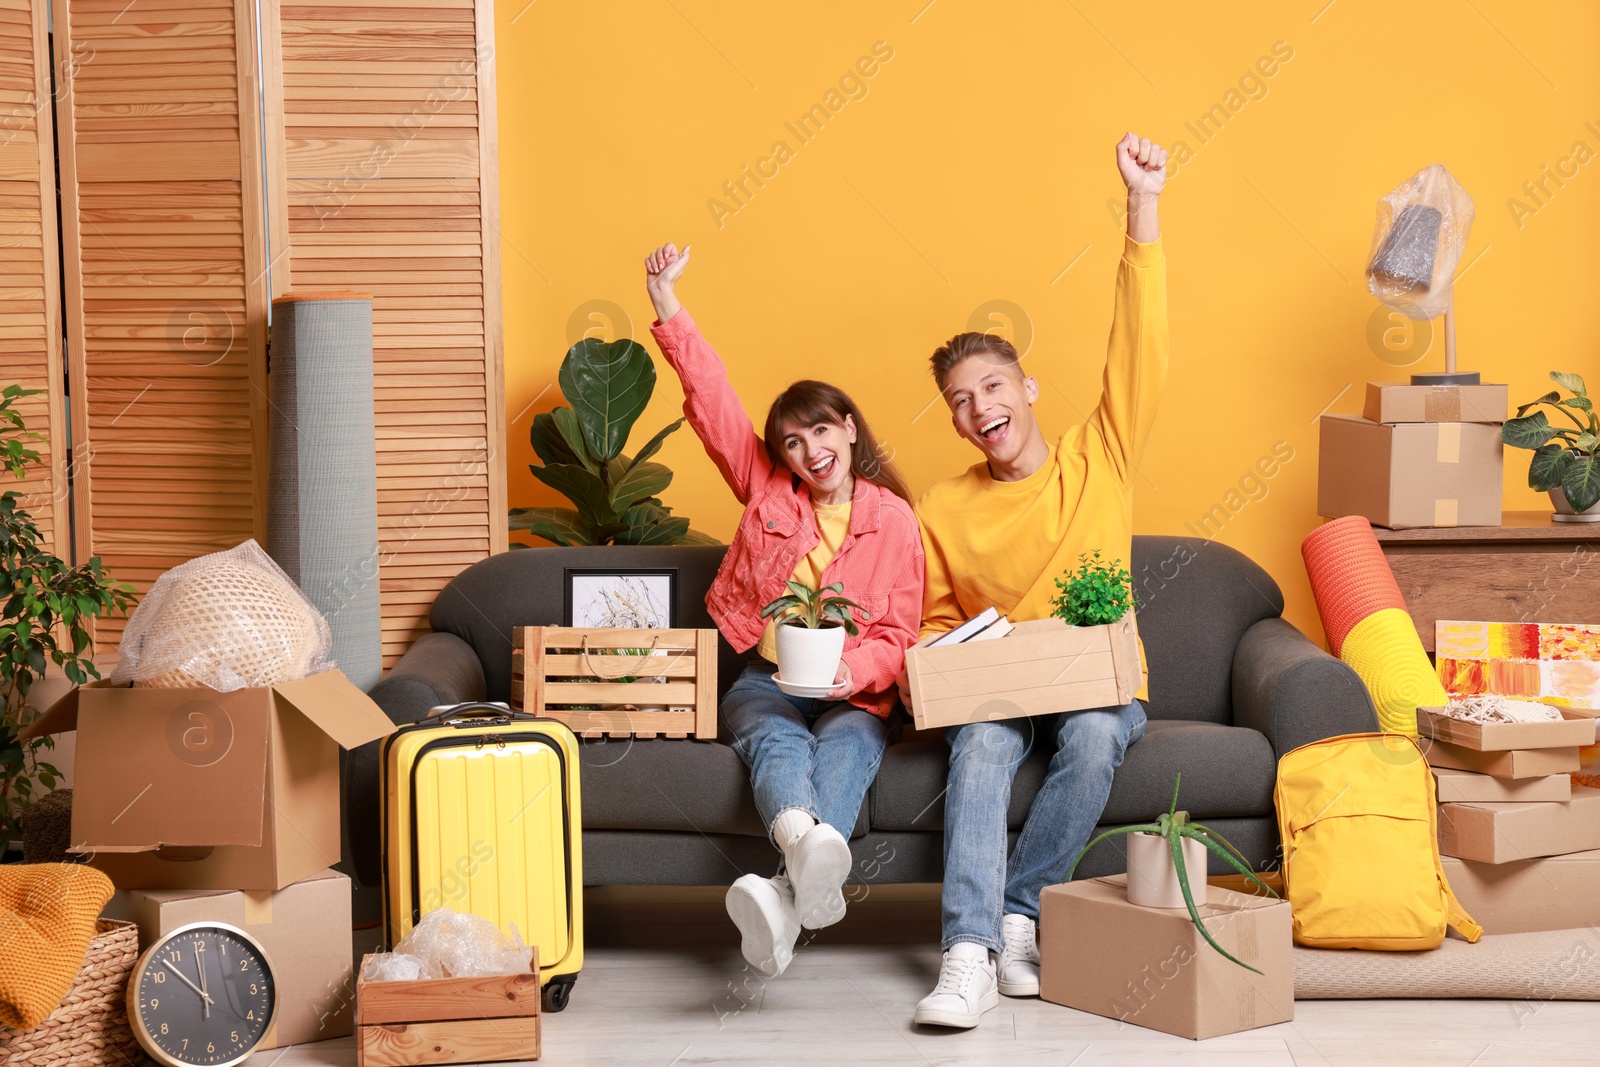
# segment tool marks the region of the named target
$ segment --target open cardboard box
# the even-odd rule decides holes
[[[77,729],[72,822],[73,847],[124,889],[280,889],[341,861],[339,752],[385,736],[396,728],[381,709],[336,669],[279,685],[224,693],[207,688],[130,688],[98,681],[69,691],[23,732],[26,738]]]
[[[1500,526],[1502,515],[1502,449],[1498,425],[1454,422],[1382,424],[1354,415],[1325,415],[1320,419],[1317,512],[1326,517],[1363,516],[1376,525],[1397,529],[1468,526]]]
[[[934,647],[922,642],[906,651],[906,662],[916,728],[923,729],[1129,704],[1139,692],[1142,677],[1135,617],[1131,612],[1114,624],[1074,627],[1059,618],[1019,622],[1010,634],[997,639]]]
[[[1367,420],[1378,423],[1459,422],[1499,424],[1507,420],[1509,388],[1503,384],[1451,385],[1420,385],[1368,382],[1363,415]]]
[[[1588,747],[1596,742],[1596,713],[1593,709],[1556,708],[1562,716],[1560,720],[1520,723],[1475,723],[1449,717],[1441,707],[1418,707],[1417,712],[1418,731],[1422,736],[1481,752],[1570,747]]]

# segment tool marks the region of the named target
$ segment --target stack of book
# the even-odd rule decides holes
[[[995,607],[991,606],[959,627],[929,642],[928,647],[938,647],[1000,638],[1010,634],[1015,627],[1006,616],[1000,615]]]

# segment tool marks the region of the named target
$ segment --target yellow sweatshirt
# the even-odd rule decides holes
[[[925,549],[927,570],[921,635],[947,632],[992,605],[1015,622],[1048,618],[1057,592],[1054,580],[1078,564],[1078,554],[1099,549],[1103,559],[1131,563],[1132,490],[1167,371],[1169,345],[1166,270],[1161,241],[1143,244],[1129,238],[1120,265],[1101,401],[1087,422],[1066,432],[1042,468],[1019,482],[995,482],[984,461],[928,490],[917,505]]]

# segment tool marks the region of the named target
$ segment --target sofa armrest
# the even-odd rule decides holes
[[[483,699],[486,691],[483,668],[474,649],[462,639],[447,632],[432,632],[417,640],[368,694],[397,726],[419,721],[435,706]],[[363,745],[348,752],[345,767],[346,807],[350,856],[358,882],[369,887],[381,884],[381,784],[379,762],[381,741]]]
[[[1365,685],[1352,669],[1309,640],[1289,622],[1277,617],[1258,621],[1245,632],[1235,651],[1231,674],[1235,725],[1252,728],[1266,735],[1278,757],[1299,746],[1331,736],[1379,730],[1376,713]]]

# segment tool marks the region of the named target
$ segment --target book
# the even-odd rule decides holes
[[[1001,616],[997,621],[985,629],[970,637],[966,643],[970,643],[990,640],[1006,636],[1014,630],[1015,626],[1006,616]]]
[[[955,629],[930,642],[929,647],[937,647],[965,642],[970,638],[995,623],[1000,617],[997,609],[992,606]]]

